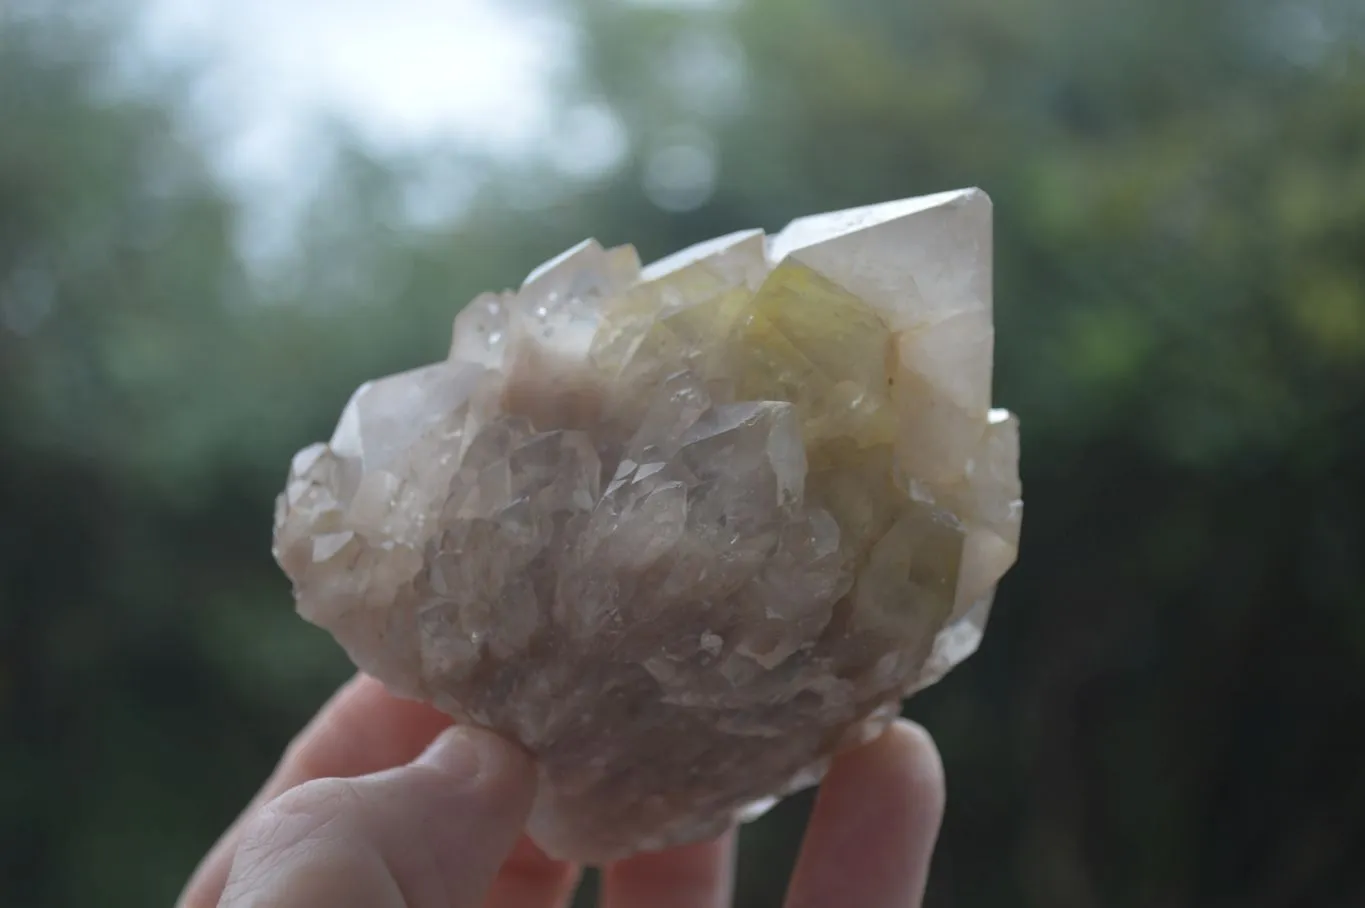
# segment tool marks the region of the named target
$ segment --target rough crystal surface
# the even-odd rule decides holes
[[[991,205],[979,190],[965,190],[796,220],[773,238],[749,230],[700,244],[642,269],[633,249],[585,242],[535,270],[517,292],[480,295],[456,316],[449,360],[363,385],[346,405],[332,439],[296,454],[275,517],[275,555],[293,582],[300,613],[335,635],[360,668],[407,695],[517,740],[538,758],[542,779],[530,833],[552,855],[593,863],[703,839],[819,778],[831,755],[880,731],[907,695],[937,679],[977,648],[997,582],[1016,558],[1022,512],[1016,419],[990,406],[992,355]]]

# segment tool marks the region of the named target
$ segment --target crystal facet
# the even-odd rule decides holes
[[[832,755],[880,732],[908,694],[939,679],[979,644],[997,582],[1016,559],[1022,513],[1017,419],[992,407],[991,205],[979,190],[965,190],[796,220],[775,237],[748,230],[699,244],[642,269],[633,249],[585,242],[533,271],[519,291],[477,296],[455,319],[449,360],[363,385],[347,404],[332,439],[296,454],[276,512],[275,555],[293,582],[300,613],[333,633],[359,667],[401,695],[428,700],[458,720],[489,727],[524,745],[538,760],[542,780],[529,832],[553,856],[594,863],[707,838],[819,778]]]

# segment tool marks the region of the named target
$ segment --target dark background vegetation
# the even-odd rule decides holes
[[[167,905],[203,850],[246,800],[291,734],[349,670],[335,646],[292,614],[287,584],[269,558],[270,505],[292,451],[324,434],[359,381],[442,355],[453,310],[480,290],[514,284],[532,265],[585,236],[637,244],[645,258],[742,226],[777,228],[794,215],[974,184],[989,190],[997,208],[998,403],[1022,413],[1027,514],[1021,563],[1005,581],[982,652],[907,709],[938,736],[948,768],[951,804],[928,898],[930,906],[1333,908],[1365,904],[1365,520],[1365,6],[1353,0],[925,0],[752,0],[681,11],[594,0],[546,2],[575,27],[582,66],[555,88],[565,100],[608,104],[627,126],[631,152],[614,172],[585,181],[452,148],[451,161],[481,175],[480,191],[455,221],[421,228],[402,219],[403,166],[341,138],[284,280],[259,280],[233,244],[242,211],[181,119],[178,75],[140,93],[108,90],[117,21],[67,16],[74,4],[0,16],[0,819],[0,905]],[[799,797],[745,832],[739,905],[777,906],[808,801]],[[648,161],[684,127],[713,148],[718,180],[700,207],[666,212],[645,189]],[[708,108],[684,67],[662,67],[699,36],[736,41],[746,66],[742,98]]]

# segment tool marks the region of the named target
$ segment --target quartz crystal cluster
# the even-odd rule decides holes
[[[529,832],[553,856],[594,863],[707,838],[819,779],[831,756],[879,732],[907,695],[935,681],[977,647],[997,582],[1016,558],[1022,511],[1016,419],[990,405],[993,347],[990,200],[980,190],[965,190],[799,219],[773,237],[749,230],[708,241],[641,269],[635,249],[585,242],[535,270],[518,291],[480,295],[456,316],[448,360],[362,385],[346,406],[333,436],[296,454],[276,515],[274,553],[293,582],[300,613],[332,633],[359,666],[394,690],[518,741],[539,760],[541,784]]]

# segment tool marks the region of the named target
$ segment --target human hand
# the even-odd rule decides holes
[[[546,857],[522,833],[535,791],[535,771],[528,755],[486,731],[449,727],[451,720],[427,706],[390,697],[378,682],[359,675],[340,690],[290,746],[265,787],[204,859],[180,898],[182,908],[563,908],[573,892],[581,869]],[[877,740],[837,758],[822,786],[788,890],[787,908],[913,908],[920,905],[944,803],[943,774],[938,754],[928,734],[901,720]],[[716,841],[638,856],[603,868],[602,908],[723,908],[731,903],[734,832]]]

